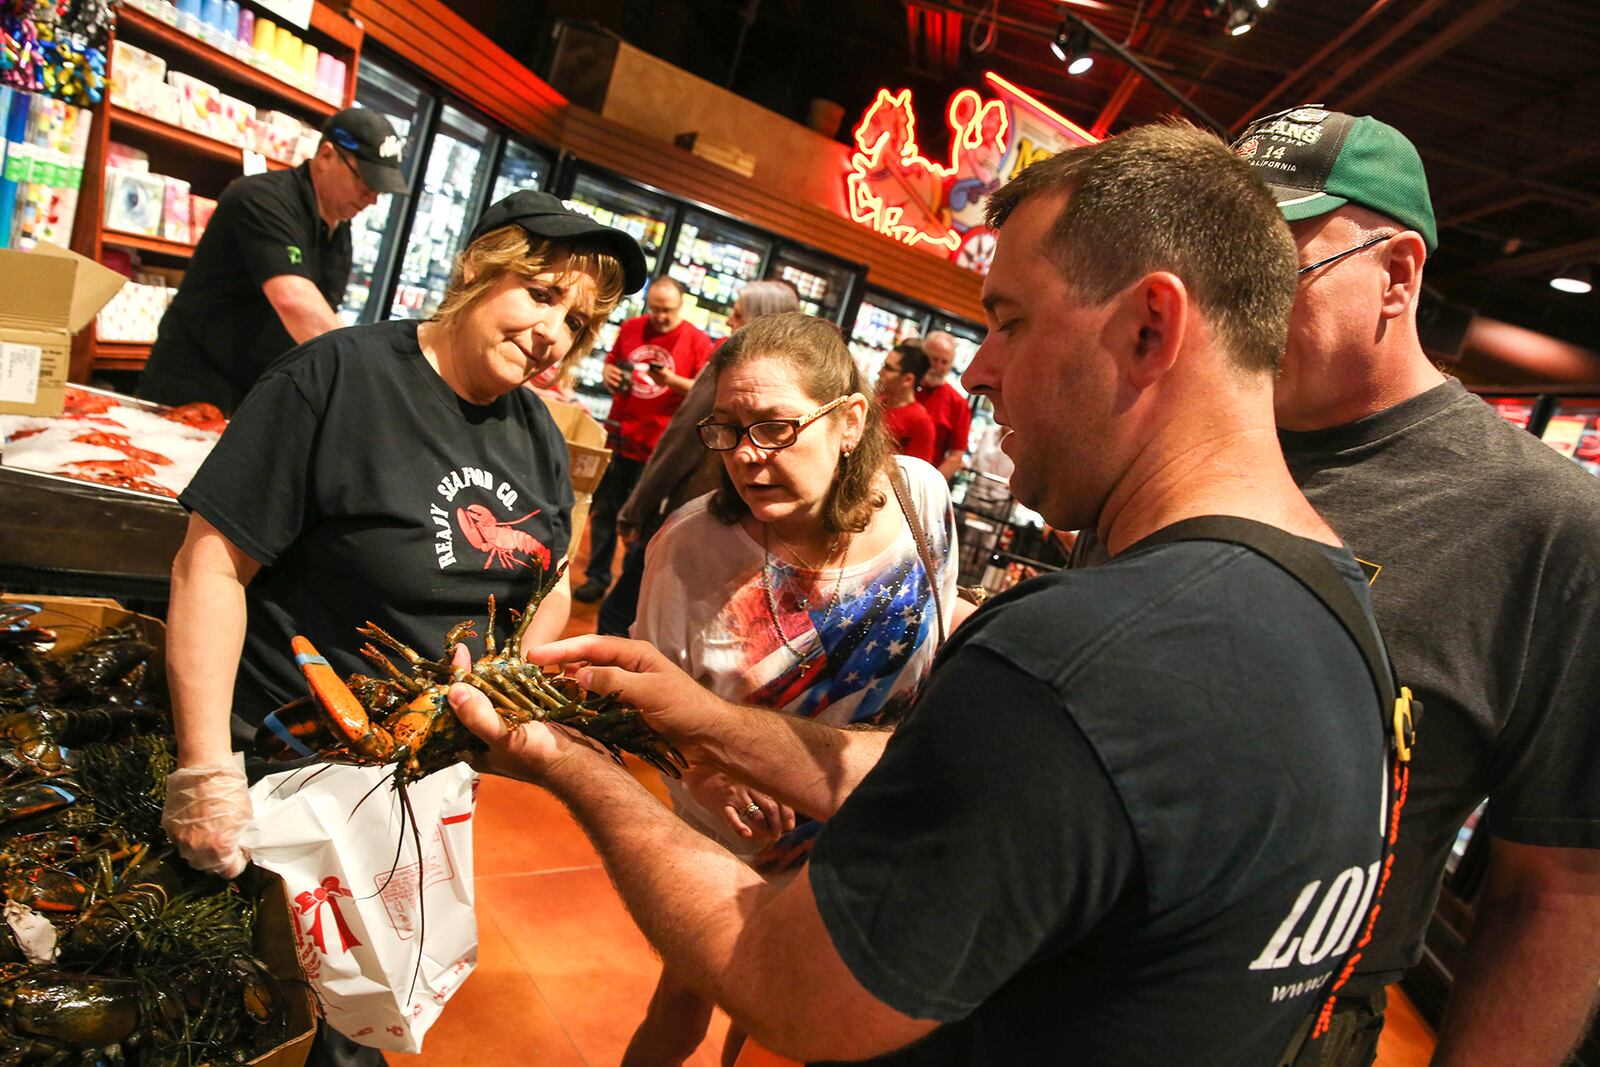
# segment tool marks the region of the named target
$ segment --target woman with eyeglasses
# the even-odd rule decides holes
[[[718,350],[706,372],[715,378],[715,406],[697,426],[702,444],[722,459],[721,486],[675,512],[649,544],[633,637],[649,640],[708,688],[723,697],[837,724],[891,724],[909,707],[933,660],[943,620],[955,603],[957,558],[953,509],[943,477],[924,461],[895,454],[882,413],[835,325],[799,313],[771,315],[743,327]],[[668,782],[675,808],[684,819],[773,877],[802,864],[821,825],[785,808],[751,784],[692,767],[682,783]],[[679,1063],[696,1049],[709,1022],[710,1006],[671,972],[665,972],[623,1063]],[[920,530],[934,574],[924,566],[912,523]],[[897,478],[909,507],[897,501]]]

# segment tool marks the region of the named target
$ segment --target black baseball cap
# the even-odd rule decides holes
[[[579,250],[593,250],[611,255],[618,260],[624,270],[624,291],[631,294],[641,288],[648,279],[648,270],[644,254],[636,240],[626,232],[602,224],[549,193],[527,190],[512,194],[488,207],[468,237],[469,243],[490,232],[511,225],[519,225],[529,236],[555,240]]]
[[[1370,209],[1420,233],[1430,253],[1437,248],[1437,229],[1422,161],[1414,145],[1394,127],[1369,116],[1356,116],[1310,104],[1263,117],[1248,125],[1233,149],[1254,168],[1275,196],[1284,218],[1291,222],[1318,216],[1350,203]]]
[[[374,191],[382,193],[406,193],[409,187],[399,166],[405,143],[381,113],[366,108],[354,107],[340,111],[329,118],[321,128],[322,137],[348,153],[353,159],[363,179]]]

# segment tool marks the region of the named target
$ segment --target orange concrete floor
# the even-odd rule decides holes
[[[385,1054],[392,1067],[451,1067],[463,1063],[606,1067],[617,1064],[653,990],[660,965],[619,900],[589,842],[564,808],[545,792],[530,786],[485,776],[479,796],[475,862],[480,949],[478,966],[427,1034],[422,1054]],[[1434,1047],[1432,1033],[1397,989],[1375,1067],[1425,1067]],[[688,1062],[695,1067],[716,1067],[729,1020],[718,1010],[705,1043]],[[592,632],[597,607],[574,603],[568,634]],[[664,798],[656,773],[636,761],[629,762],[637,777]]]

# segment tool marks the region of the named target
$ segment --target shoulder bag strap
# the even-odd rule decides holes
[[[1414,718],[1421,713],[1420,702],[1414,702],[1409,688],[1399,685],[1372,622],[1345,580],[1324,553],[1311,542],[1264,523],[1229,516],[1203,516],[1177,522],[1142,539],[1128,550],[1181,541],[1202,540],[1231,543],[1253,550],[1289,573],[1336,617],[1360,649],[1379,698],[1381,720],[1390,751],[1391,785],[1378,887],[1372,899],[1363,935],[1345,960],[1322,1005],[1295,1034],[1279,1063],[1298,1064],[1303,1053],[1311,1054],[1312,1043],[1326,1034],[1338,993],[1353,972],[1375,924],[1383,891],[1393,864],[1393,850],[1409,783],[1409,764],[1414,737]]]
[[[939,592],[939,580],[919,517],[910,496],[909,488],[899,464],[895,462],[891,466],[890,478],[895,494],[913,537],[929,584],[938,626],[939,644],[943,645],[947,635]]]

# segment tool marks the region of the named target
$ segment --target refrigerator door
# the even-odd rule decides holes
[[[487,181],[488,162],[493,146],[490,128],[447,104],[442,110],[436,131],[429,145],[420,189],[415,190],[416,207],[406,241],[403,260],[390,308],[390,318],[427,318],[437,309],[447,285],[455,256],[461,250]]]
[[[622,181],[593,174],[578,173],[567,203],[603,223],[627,231],[640,242],[652,278],[656,275],[667,233],[676,215],[677,204],[670,199]],[[644,313],[645,289],[624,296],[600,329],[594,345],[577,366],[574,384],[580,400],[593,417],[603,422],[610,409],[610,395],[602,384],[604,360],[616,338],[621,322]]]
[[[514,140],[507,140],[488,203],[492,204],[515,192],[527,190],[540,190],[544,188],[553,166],[552,159],[547,153]]]
[[[862,299],[850,332],[849,345],[858,367],[870,382],[874,380],[885,355],[900,341],[921,337],[928,323],[929,313],[916,305],[869,289]]]
[[[386,305],[386,286],[399,245],[397,238],[402,231],[408,196],[381,194],[375,204],[351,220],[352,250],[353,255],[350,279],[337,314],[345,325],[377,321]],[[364,55],[359,59],[356,101],[360,106],[381,112],[400,136],[406,139],[400,166],[414,189],[422,147],[418,136],[434,103],[421,83],[395,72]]]
[[[688,209],[678,230],[666,273],[680,283],[685,291],[684,318],[703,329],[715,341],[730,334],[726,321],[739,292],[745,284],[763,277],[763,269],[773,247],[770,238],[707,213]]]
[[[765,276],[784,281],[794,286],[800,298],[801,309],[808,314],[840,323],[848,306],[852,292],[864,272],[863,268],[795,245],[779,243]]]
[[[1571,458],[1590,473],[1600,477],[1600,397],[1560,397],[1541,434],[1541,439],[1561,454]]]

